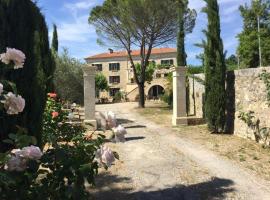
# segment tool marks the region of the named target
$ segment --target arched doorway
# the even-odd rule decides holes
[[[165,90],[162,86],[158,85],[155,85],[151,87],[148,92],[148,99],[151,99],[149,100],[153,99],[156,100],[154,99],[159,99],[161,95],[164,95],[165,91]]]

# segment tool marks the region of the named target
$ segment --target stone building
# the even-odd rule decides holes
[[[133,73],[129,59],[126,51],[121,51],[115,52],[111,49],[109,49],[109,52],[99,54],[87,57],[85,59],[88,64],[96,67],[96,70],[104,74],[108,81],[109,85],[109,92],[102,92],[100,95],[107,98],[112,99],[116,93],[120,91],[126,94],[127,99],[131,101],[135,101],[139,94],[137,85],[134,80]],[[154,74],[153,81],[150,83],[146,83],[145,88],[145,93],[148,99],[153,99],[157,98],[164,92],[167,82],[166,77],[171,70],[169,69],[164,69],[160,70],[156,70]],[[177,52],[175,48],[154,48],[151,53],[150,62],[153,62],[157,65],[161,65],[172,66],[176,65],[176,60]],[[132,54],[135,64],[140,63],[140,50],[133,50]]]

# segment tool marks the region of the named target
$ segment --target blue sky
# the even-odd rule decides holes
[[[50,38],[52,34],[52,24],[54,23],[58,26],[59,42],[60,48],[64,47],[68,48],[71,56],[83,60],[84,57],[107,51],[108,47],[101,47],[96,42],[97,38],[94,27],[90,26],[88,23],[89,12],[94,6],[102,4],[103,0],[37,0],[38,4],[46,18],[50,33]],[[221,23],[222,37],[224,44],[224,48],[228,51],[228,55],[235,53],[238,43],[236,36],[242,29],[242,19],[238,10],[239,6],[246,3],[250,4],[251,0],[218,0],[220,7]],[[202,30],[206,28],[207,22],[206,15],[200,12],[204,4],[204,0],[190,0],[189,7],[197,10],[198,14],[196,25],[193,32],[186,37],[186,49],[188,57],[188,64],[200,64],[200,61],[195,58],[195,56],[203,51],[199,48],[194,46],[195,43],[199,43],[204,37]]]

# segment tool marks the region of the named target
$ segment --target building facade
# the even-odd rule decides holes
[[[137,85],[134,80],[133,70],[126,51],[122,51],[114,52],[110,48],[110,51],[106,53],[102,53],[85,58],[86,62],[90,65],[95,66],[97,71],[105,75],[109,84],[109,92],[102,92],[101,95],[110,99],[112,99],[116,93],[120,91],[123,92],[130,101],[135,101],[138,96],[138,89]],[[156,98],[163,93],[166,86],[166,75],[172,70],[168,69],[166,70],[156,70],[154,74],[153,81],[150,83],[146,83],[145,91],[147,98]],[[152,50],[152,53],[149,61],[153,62],[157,65],[172,66],[176,65],[176,59],[177,53],[175,48],[157,48]],[[135,64],[140,63],[140,51],[137,50],[132,52],[133,59]]]

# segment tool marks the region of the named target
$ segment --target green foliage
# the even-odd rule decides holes
[[[185,50],[185,37],[186,33],[191,33],[195,25],[195,23],[197,15],[196,11],[193,8],[192,10],[188,8],[188,0],[178,0],[178,25],[177,45],[177,65],[180,66],[186,66],[187,62],[186,61],[187,56]]]
[[[64,51],[61,55],[56,55],[55,53],[56,70],[54,76],[54,80],[55,90],[61,99],[71,102],[75,102],[82,105],[83,103],[84,86],[83,85],[83,73],[82,68],[84,65],[79,61],[73,58],[71,58],[68,54],[68,52],[65,48]]]
[[[109,88],[108,82],[105,76],[101,73],[97,73],[95,77],[96,95],[97,94],[98,96],[99,92],[99,91],[108,90]]]
[[[152,62],[150,62],[146,69],[145,74],[145,81],[149,83],[151,83],[151,82],[153,79],[153,75],[156,69],[156,65]],[[139,79],[140,80],[141,80],[142,70],[141,66],[140,64],[136,64],[135,66],[137,75]]]
[[[2,63],[0,66],[0,73],[1,77],[8,79],[16,83],[19,92],[25,99],[27,103],[25,110],[21,115],[9,117],[4,117],[4,113],[0,112],[0,130],[1,128],[0,140],[7,138],[8,133],[16,131],[14,125],[15,124],[27,128],[28,134],[36,137],[40,144],[41,134],[42,114],[44,110],[46,99],[46,94],[51,88],[52,75],[54,70],[53,60],[51,56],[51,52],[49,47],[48,32],[45,20],[38,7],[32,1],[26,0],[0,0],[0,52],[4,52],[7,46],[18,49],[24,52],[26,55],[25,68],[14,71],[4,68]]]
[[[122,100],[123,98],[124,100],[124,94],[120,91],[116,93],[115,94],[113,98],[113,102],[121,102]]]
[[[232,54],[231,56],[230,56],[225,60],[227,68],[228,71],[235,70],[238,68],[238,61],[236,56]]]
[[[267,102],[269,107],[270,105],[270,73],[267,73],[266,70],[263,70],[263,73],[259,76],[261,80],[263,80],[266,87],[267,97]]]
[[[225,58],[223,50],[223,44],[222,40],[220,36],[220,25],[219,8],[217,0],[205,0],[207,5],[204,10],[208,17],[208,28],[206,32],[207,41],[205,47],[205,56],[204,60],[205,72],[205,99],[206,97],[205,106],[205,110],[206,118],[209,130],[216,133],[224,131],[225,121],[225,110],[226,106],[225,89],[225,83],[226,71]]]
[[[240,11],[244,21],[244,28],[242,32],[238,35],[239,43],[238,52],[240,56],[240,68],[253,68],[259,66],[259,48],[258,37],[257,20],[257,16],[261,17],[260,18],[260,36],[261,40],[262,60],[262,65],[267,67],[270,63],[270,29],[269,25],[270,15],[270,5],[269,1],[265,0],[260,0],[256,1],[252,1],[251,5],[249,6],[246,4],[240,7]]]
[[[43,152],[43,156],[38,160],[31,160],[27,161],[27,166],[26,170],[20,172],[12,171],[8,171],[4,169],[4,165],[9,159],[10,152],[0,154],[0,200],[20,199],[23,200],[46,199],[56,200],[61,199],[89,199],[90,195],[87,191],[85,185],[86,181],[92,186],[98,171],[98,164],[95,160],[95,151],[100,148],[104,141],[104,136],[97,134],[95,139],[89,139],[84,135],[85,129],[79,125],[73,125],[67,122],[67,113],[62,110],[62,106],[59,101],[49,97],[44,115],[44,136],[43,141],[46,145]],[[33,143],[32,138],[21,133],[10,135],[10,141],[14,143],[16,148],[20,148]],[[59,116],[52,117],[52,112],[59,111]],[[18,139],[23,137],[24,140]],[[114,153],[116,158],[117,153]]]
[[[204,67],[202,66],[193,66],[189,65],[187,68],[187,74],[197,74],[204,73]]]
[[[173,104],[173,76],[172,72],[168,74],[167,79],[167,84],[166,86],[164,95],[161,97],[162,101],[164,101],[166,103],[172,108]]]
[[[54,23],[53,28],[53,32],[52,45],[52,49],[56,52],[58,52],[58,38],[57,27]]]

